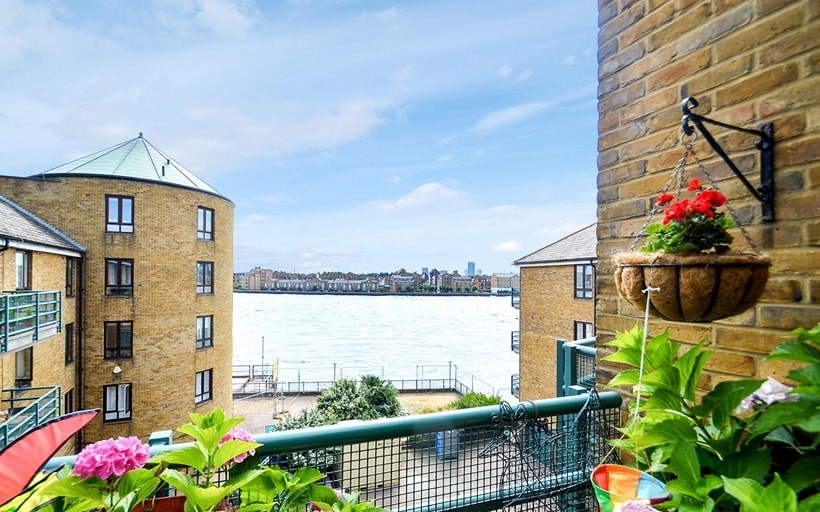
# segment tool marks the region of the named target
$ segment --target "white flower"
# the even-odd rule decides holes
[[[639,499],[634,500],[630,499],[614,507],[612,512],[659,512],[651,506],[649,500]]]
[[[779,402],[793,402],[798,400],[799,396],[795,394],[789,394],[794,388],[785,385],[770,377],[768,377],[766,381],[753,393],[744,399],[738,407],[736,413],[740,414],[751,410],[756,406],[769,405]]]

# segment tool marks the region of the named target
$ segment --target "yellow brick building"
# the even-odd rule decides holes
[[[172,429],[187,422],[189,411],[203,412],[216,406],[231,409],[233,204],[141,136],[28,178],[0,177],[0,191],[85,247],[86,253],[77,272],[82,304],[78,323],[77,408],[102,408],[100,416],[84,429],[84,442],[115,436],[137,435],[144,440],[154,431]]]
[[[593,224],[563,238],[515,261],[520,270],[519,334],[520,338],[519,367],[520,400],[529,400],[555,397],[557,393],[557,357],[556,340],[578,340],[594,336],[595,265],[596,261],[596,228]]]
[[[695,112],[721,122],[758,130],[765,121],[774,125],[775,221],[763,222],[761,207],[701,136],[693,145],[753,240],[773,261],[763,298],[754,308],[734,317],[705,324],[673,323],[652,319],[649,329],[651,335],[670,328],[672,337],[690,344],[704,338],[717,352],[706,368],[703,388],[709,388],[724,379],[784,377],[787,368],[777,363],[765,363],[761,360],[796,327],[810,328],[820,322],[820,249],[820,135],[820,3],[814,0],[756,1],[606,0],[599,2],[598,245],[596,324],[599,345],[641,320],[643,313],[619,298],[615,288],[611,255],[626,250],[643,224],[655,199],[682,155],[681,135],[682,99],[692,96],[701,104]],[[719,127],[709,128],[753,186],[760,185],[760,157],[753,144],[758,137]],[[608,380],[619,368],[599,360],[599,382]]]
[[[73,410],[78,387],[77,372],[78,289],[76,279],[78,265],[84,253],[83,247],[5,197],[0,196],[0,301],[0,387],[3,391],[0,421],[4,421],[31,405],[39,398],[43,400],[42,416],[55,416]],[[0,440],[3,446],[18,436],[5,430]],[[64,446],[61,453],[75,453],[79,446],[72,442]]]

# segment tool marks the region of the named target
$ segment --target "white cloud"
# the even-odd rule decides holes
[[[473,131],[484,132],[491,131],[508,126],[536,115],[551,106],[548,102],[534,102],[518,105],[500,110],[484,115],[472,128]]]
[[[465,206],[468,202],[468,195],[465,193],[456,189],[448,187],[439,183],[427,183],[416,188],[397,200],[393,201],[382,200],[369,202],[366,206],[371,208],[375,208],[387,211],[418,209],[428,207],[434,207],[437,209],[445,209]]]
[[[452,154],[446,154],[442,155],[436,160],[437,162],[442,163],[447,162],[452,160]]]
[[[494,245],[491,250],[494,252],[511,252],[520,251],[521,245],[518,241],[510,240]]]
[[[504,66],[499,67],[496,73],[498,77],[502,78],[506,78],[510,76],[512,72],[512,68],[506,65],[502,65]]]
[[[527,69],[522,72],[516,77],[516,82],[521,82],[525,81],[529,79],[533,76],[534,72],[532,69]]]
[[[576,59],[575,55],[570,55],[565,58],[564,63],[568,65],[573,65],[575,64],[577,59]]]

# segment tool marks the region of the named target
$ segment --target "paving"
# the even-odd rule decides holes
[[[238,398],[233,401],[233,417],[245,417],[245,422],[242,426],[253,434],[265,432],[265,427],[269,425],[275,425],[281,416],[288,414],[298,414],[302,409],[315,407],[317,395],[287,395],[277,398],[269,396],[249,397]],[[421,410],[428,407],[433,408],[447,404],[457,399],[459,395],[455,393],[432,392],[424,393],[399,393],[399,400],[405,410],[410,414],[416,414]]]

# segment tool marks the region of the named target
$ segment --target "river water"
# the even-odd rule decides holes
[[[509,296],[429,296],[236,293],[234,297],[234,365],[269,365],[278,360],[280,381],[327,381],[337,377],[357,378],[367,373],[387,379],[447,378],[451,375],[476,391],[509,397],[510,375],[518,372],[518,355],[510,351],[510,332],[518,329],[518,310],[512,307]]]

